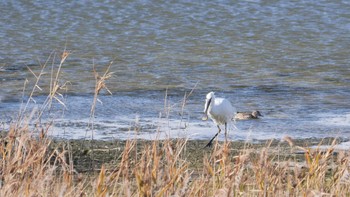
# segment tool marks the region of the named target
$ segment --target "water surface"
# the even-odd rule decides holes
[[[22,98],[23,84],[28,80],[27,87],[31,87],[36,81],[27,66],[37,74],[47,59],[45,72],[39,85],[43,90],[34,94],[38,107],[44,101],[49,89],[51,66],[57,69],[61,53],[66,48],[71,54],[62,66],[61,83],[69,81],[68,91],[63,96],[67,107],[64,111],[60,105],[45,116],[46,121],[55,120],[53,134],[60,137],[81,138],[92,133],[86,126],[90,121],[90,109],[93,99],[94,85],[93,64],[101,72],[112,61],[111,71],[115,73],[106,83],[113,95],[109,96],[103,91],[96,111],[94,138],[106,139],[135,137],[146,138],[154,137],[158,130],[163,136],[178,137],[189,137],[193,139],[205,139],[217,132],[212,122],[200,121],[205,94],[213,90],[219,96],[228,98],[238,111],[260,110],[264,116],[261,120],[237,122],[236,127],[231,129],[231,139],[244,139],[249,138],[262,139],[287,135],[298,138],[336,136],[349,137],[350,125],[350,65],[350,3],[346,1],[305,1],[293,2],[285,0],[267,1],[256,0],[239,2],[223,1],[214,2],[188,1],[167,2],[145,1],[101,1],[97,2],[79,1],[60,2],[56,1],[1,1],[0,6],[2,13],[0,17],[0,102],[1,120],[3,127],[16,117]],[[185,94],[190,92],[194,86],[194,91],[183,110],[181,102]],[[26,88],[25,97],[29,94],[31,88]],[[168,96],[165,103],[166,88]]]

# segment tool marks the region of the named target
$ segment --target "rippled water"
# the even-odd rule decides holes
[[[295,137],[318,137],[333,136],[350,137],[350,65],[350,1],[323,1],[312,0],[295,2],[284,0],[267,1],[259,0],[237,2],[225,1],[184,1],[143,1],[103,1],[95,2],[83,1],[57,2],[49,1],[0,1],[0,19],[0,103],[1,121],[5,127],[15,117],[20,105],[23,86],[27,78],[29,86],[35,82],[27,67],[38,73],[42,65],[49,59],[43,80],[39,85],[44,90],[34,96],[39,106],[44,100],[43,94],[47,93],[52,62],[56,65],[62,51],[66,48],[71,53],[62,68],[62,81],[70,81],[68,91],[65,95],[66,111],[59,110],[46,116],[55,119],[54,136],[80,138],[90,134],[86,130],[89,119],[94,87],[93,64],[101,71],[112,61],[111,71],[115,73],[107,84],[113,95],[100,97],[103,104],[97,104],[95,137],[103,139],[135,137],[146,138],[155,136],[158,129],[164,136],[205,139],[217,132],[212,122],[200,120],[205,94],[210,91],[216,91],[217,95],[228,98],[239,111],[260,110],[264,116],[262,120],[237,122],[236,129],[232,129],[232,139],[256,138],[262,139],[287,135]],[[195,86],[194,92],[187,101],[183,114],[181,100]],[[168,114],[164,109],[164,104],[172,106]],[[168,89],[167,103],[163,100]],[[137,128],[140,133],[128,132]]]

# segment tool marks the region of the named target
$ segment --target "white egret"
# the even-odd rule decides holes
[[[214,122],[217,126],[219,130],[216,134],[209,142],[205,147],[210,147],[213,141],[221,131],[220,125],[225,125],[225,137],[227,137],[227,124],[232,122],[232,117],[233,119],[235,113],[235,109],[227,99],[223,98],[216,98],[214,92],[211,92],[206,95],[206,100],[204,108],[205,117],[203,117],[203,120],[207,120],[209,116]]]
[[[258,111],[254,111],[252,112],[237,112],[234,118],[236,120],[242,120],[257,119],[261,116],[264,116]]]

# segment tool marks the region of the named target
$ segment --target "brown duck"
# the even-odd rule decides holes
[[[243,120],[256,119],[260,118],[258,117],[263,115],[258,111],[254,111],[252,112],[237,112],[234,118],[234,120]]]

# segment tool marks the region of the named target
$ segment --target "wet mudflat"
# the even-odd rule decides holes
[[[177,149],[179,144],[183,144],[181,154],[179,158],[189,163],[189,169],[196,171],[201,171],[203,167],[203,159],[214,156],[224,144],[224,142],[218,141],[214,143],[212,147],[208,148],[204,148],[208,141],[204,140],[191,140],[184,143],[184,139],[172,139],[170,140],[162,140],[158,141],[144,140],[127,141],[123,140],[108,141],[72,140],[60,141],[62,140],[55,140],[51,143],[51,147],[59,148],[63,148],[70,152],[74,167],[77,173],[91,173],[98,172],[103,164],[108,169],[114,169],[120,162],[127,146],[129,150],[129,158],[132,163],[139,162],[141,153],[150,149],[155,145],[159,150],[162,155],[162,150],[166,145],[173,149]],[[228,146],[230,150],[228,155],[234,164],[234,157],[243,154],[248,153],[254,157],[258,157],[262,149],[267,150],[271,156],[271,158],[277,162],[289,161],[293,163],[298,162],[301,166],[305,161],[305,152],[308,148],[316,146],[320,144],[325,145],[329,145],[333,143],[334,138],[316,139],[303,139],[293,140],[293,147],[287,141],[273,140],[265,140],[254,142],[237,141],[229,142]],[[344,141],[337,138],[337,142]],[[338,152],[334,152],[335,157]],[[304,149],[298,148],[303,147]]]

